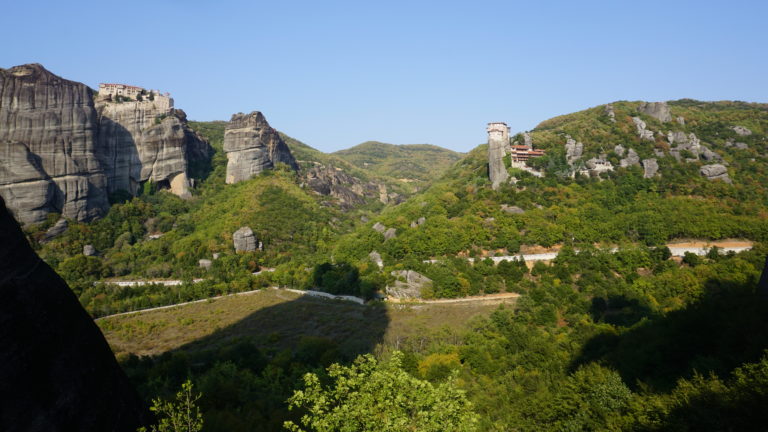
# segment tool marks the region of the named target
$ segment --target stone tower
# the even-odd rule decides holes
[[[503,159],[506,153],[506,149],[509,143],[509,129],[505,122],[493,122],[488,124],[487,128],[488,136],[488,158],[489,176],[493,190],[498,189],[499,185],[507,181],[508,177],[507,168],[505,167]]]

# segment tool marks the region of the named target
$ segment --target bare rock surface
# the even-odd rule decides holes
[[[0,431],[91,432],[133,432],[149,423],[149,413],[120,367],[100,330],[67,285],[30,247],[20,227],[7,210],[4,202],[0,197],[0,347],[0,416]]]
[[[332,166],[317,165],[303,172],[305,183],[314,191],[319,194],[336,198],[340,207],[347,210],[359,205],[365,204],[367,200],[380,199],[384,203],[389,202],[390,198],[385,185],[371,181],[365,182],[359,178],[351,175],[339,168]],[[394,193],[392,199],[399,200],[399,195]]]
[[[93,100],[92,90],[83,84],[63,79],[53,74],[37,63],[0,70],[0,194],[22,224],[42,222],[48,213],[55,212],[76,220],[89,220],[104,214],[108,207],[105,176],[95,152],[95,138],[98,132],[98,119]]]
[[[226,176],[226,183],[230,184],[249,179],[266,169],[272,169],[278,163],[284,163],[294,170],[298,170],[298,166],[288,147],[279,135],[277,131],[270,126],[261,112],[254,111],[249,114],[238,113],[233,115],[225,130],[223,148],[227,155],[228,160]]]
[[[380,222],[376,222],[372,227],[374,230],[380,233],[384,233],[387,229],[385,225],[381,224]]]
[[[99,158],[108,177],[109,193],[122,190],[135,195],[142,182],[150,181],[184,198],[191,196],[188,169],[190,161],[208,155],[208,143],[198,136],[186,124],[186,114],[182,111],[167,107],[148,100],[116,103],[101,100],[96,103],[100,116],[100,126],[97,150]]]
[[[572,165],[578,160],[582,157],[584,145],[580,142],[576,142],[573,138],[568,137],[565,145],[566,151],[566,159],[568,164]]]
[[[604,111],[607,116],[612,123],[616,123],[615,114],[614,108],[612,104],[608,104],[604,106]]]
[[[644,171],[643,178],[651,178],[656,176],[659,168],[656,158],[650,158],[642,160],[642,166]]]
[[[638,108],[638,111],[649,116],[653,117],[662,122],[668,122],[672,120],[672,117],[668,106],[666,102],[642,102]]]
[[[233,233],[233,239],[234,247],[236,252],[251,252],[257,250],[257,240],[255,235],[253,231],[250,227],[244,226],[246,227],[242,227]]]
[[[752,134],[751,130],[743,126],[733,126],[732,128],[738,135],[743,136],[748,136]]]
[[[97,252],[94,246],[89,244],[83,246],[83,255],[86,256],[94,256],[98,253]]]
[[[417,272],[410,270],[391,271],[391,275],[395,276],[396,280],[392,284],[387,286],[385,291],[388,296],[400,299],[416,299],[421,298],[423,289],[432,286],[432,280]]]
[[[396,237],[396,229],[394,228],[389,228],[384,232],[384,236],[385,240],[389,240]]]
[[[640,158],[634,149],[630,148],[627,153],[627,157],[620,160],[620,167],[627,167],[641,164],[640,163]]]
[[[500,209],[504,212],[510,214],[524,214],[525,212],[523,209],[517,206],[512,206],[505,204],[501,204]]]
[[[381,256],[377,251],[373,251],[369,253],[369,259],[374,263],[380,268],[383,268],[384,264]]]
[[[654,136],[653,131],[647,129],[647,125],[641,118],[637,117],[632,117],[633,123],[635,124],[638,135],[641,140],[647,140],[654,141]]]
[[[709,180],[721,180],[727,183],[732,183],[732,181],[728,175],[727,169],[724,165],[720,164],[713,164],[709,165],[705,165],[700,168],[701,175],[705,177]]]
[[[183,111],[156,106],[151,101],[114,103],[105,99],[96,99],[92,90],[83,84],[58,77],[37,63],[0,70],[0,192],[20,222],[26,224],[42,222],[49,213],[59,213],[64,217],[80,221],[89,221],[105,214],[109,206],[107,194],[120,190],[135,194],[141,182],[150,180],[180,196],[189,196],[188,162],[195,158],[209,158],[210,145],[187,127]]]

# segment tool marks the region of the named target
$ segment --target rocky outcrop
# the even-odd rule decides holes
[[[416,228],[422,225],[426,222],[426,218],[424,217],[419,217],[416,221],[412,221],[410,225],[411,228]]]
[[[369,200],[377,199],[383,203],[398,202],[402,199],[398,193],[387,193],[386,185],[374,182],[365,182],[357,177],[348,174],[341,169],[333,166],[317,165],[303,172],[304,181],[306,185],[319,194],[336,198],[338,205],[343,209],[347,210],[359,205],[365,204]]]
[[[700,174],[709,180],[721,180],[727,183],[732,183],[732,181],[728,175],[727,169],[724,165],[720,164],[712,164],[710,165],[705,165],[700,168]]]
[[[37,63],[0,70],[0,194],[21,223],[35,223],[43,221],[48,213],[59,213],[68,218],[79,220],[90,220],[105,213],[108,207],[104,170],[96,156],[95,145],[98,128],[98,118],[91,89],[81,83],[65,80],[53,74]]]
[[[607,104],[609,105],[605,105],[604,110],[605,114],[607,115],[609,119],[612,123],[616,123],[615,114],[614,108],[612,104]]]
[[[517,206],[512,206],[505,204],[501,204],[500,209],[504,212],[508,214],[524,214],[525,212],[523,209]]]
[[[641,164],[640,163],[640,158],[634,149],[630,148],[627,153],[627,157],[620,160],[620,167],[627,167]]]
[[[61,218],[52,226],[44,233],[40,240],[41,243],[46,243],[54,239],[64,233],[68,228],[69,223],[68,223],[67,219]]]
[[[626,150],[622,145],[619,144],[614,147],[614,154],[615,152],[617,156],[622,157],[623,157]]]
[[[688,158],[687,161],[695,161],[699,159],[710,161],[721,160],[720,156],[702,144],[698,137],[693,133],[687,134],[683,132],[668,132],[667,137],[669,144],[675,146],[670,149],[670,154],[678,160],[682,159],[682,151],[688,151],[694,158]]]
[[[381,256],[377,251],[373,251],[369,253],[369,259],[374,263],[380,268],[383,268],[384,264]]]
[[[685,118],[681,116],[677,116],[679,117],[676,117],[676,121],[679,125],[684,126],[685,124]]]
[[[735,133],[741,136],[748,136],[752,134],[751,130],[743,126],[733,126],[732,129]]]
[[[653,131],[647,129],[647,125],[641,118],[637,117],[631,117],[636,127],[638,135],[641,140],[645,140],[654,141],[654,136]]]
[[[77,298],[62,279],[34,253],[17,223],[6,209],[4,201],[0,198],[0,347],[0,389],[0,431],[45,431],[49,432],[88,431],[135,432],[139,426],[147,426],[149,414],[118,364],[111,350],[96,324],[81,306]]]
[[[294,170],[298,170],[298,166],[288,147],[275,129],[270,126],[261,112],[255,111],[248,114],[238,113],[233,115],[225,130],[223,148],[228,158],[226,177],[226,184],[232,184],[249,179],[267,169],[272,169],[278,163],[284,163]]]
[[[187,127],[183,111],[155,106],[152,101],[114,103],[105,99],[96,99],[92,90],[83,84],[59,78],[38,64],[31,64],[0,71],[0,193],[21,223],[41,223],[49,213],[59,213],[64,217],[86,222],[106,213],[108,206],[107,194],[120,190],[135,194],[141,182],[149,180],[182,196],[189,196],[188,164],[192,159],[208,157],[210,146]]]
[[[656,158],[650,158],[642,160],[642,166],[644,171],[643,178],[651,178],[656,176],[659,168]]]
[[[135,195],[142,183],[149,181],[182,197],[189,197],[191,186],[187,168],[192,160],[208,157],[209,145],[186,125],[186,113],[148,100],[117,103],[101,99],[96,102],[100,117],[97,153],[108,179],[108,189],[110,193],[122,190]]]
[[[414,299],[421,298],[424,289],[432,286],[432,280],[417,272],[410,270],[391,271],[391,275],[395,276],[396,280],[392,284],[387,286],[385,291],[388,296],[401,299]]]
[[[568,164],[572,166],[576,161],[582,157],[583,153],[583,145],[581,142],[577,142],[570,137],[568,137],[565,145],[566,151],[566,160]]]
[[[394,228],[389,228],[383,233],[384,237],[385,240],[389,240],[396,237],[396,229]]]
[[[251,228],[246,226],[247,227],[242,227],[233,233],[233,239],[234,247],[236,252],[251,252],[256,251],[257,247],[257,240],[255,235]]]
[[[381,224],[380,222],[376,222],[371,228],[378,232],[383,234],[387,229],[385,225]]]
[[[83,246],[83,252],[82,252],[84,256],[94,256],[98,253],[97,252],[94,246],[89,244]]]
[[[649,116],[653,117],[662,122],[668,122],[672,120],[672,117],[668,106],[666,102],[642,102],[638,108],[638,111]]]

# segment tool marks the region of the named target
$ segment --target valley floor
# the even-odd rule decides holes
[[[387,303],[364,306],[350,302],[328,300],[285,290],[267,289],[192,302],[133,313],[110,316],[97,321],[116,355],[155,355],[179,349],[206,349],[243,337],[251,338],[258,343],[281,346],[294,346],[303,336],[320,337],[335,341],[353,351],[369,351],[383,344],[396,348],[404,341],[423,337],[426,343],[426,334],[445,330],[450,333],[463,327],[475,317],[488,314],[497,308],[501,302],[511,302],[518,298],[516,294],[489,296],[472,301],[441,300],[415,303]]]

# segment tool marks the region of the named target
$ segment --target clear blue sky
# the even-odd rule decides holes
[[[485,140],[485,123],[505,120],[514,131],[528,130],[548,118],[616,100],[727,99],[768,102],[768,1],[745,1],[429,1],[229,1],[167,0],[122,2],[98,1],[7,1],[0,17],[0,68],[37,61],[58,75],[96,87],[99,82],[121,82],[169,91],[192,120],[226,120],[235,112],[263,111],[272,126],[321,150],[332,151],[370,140],[398,143],[432,143],[465,152]]]

